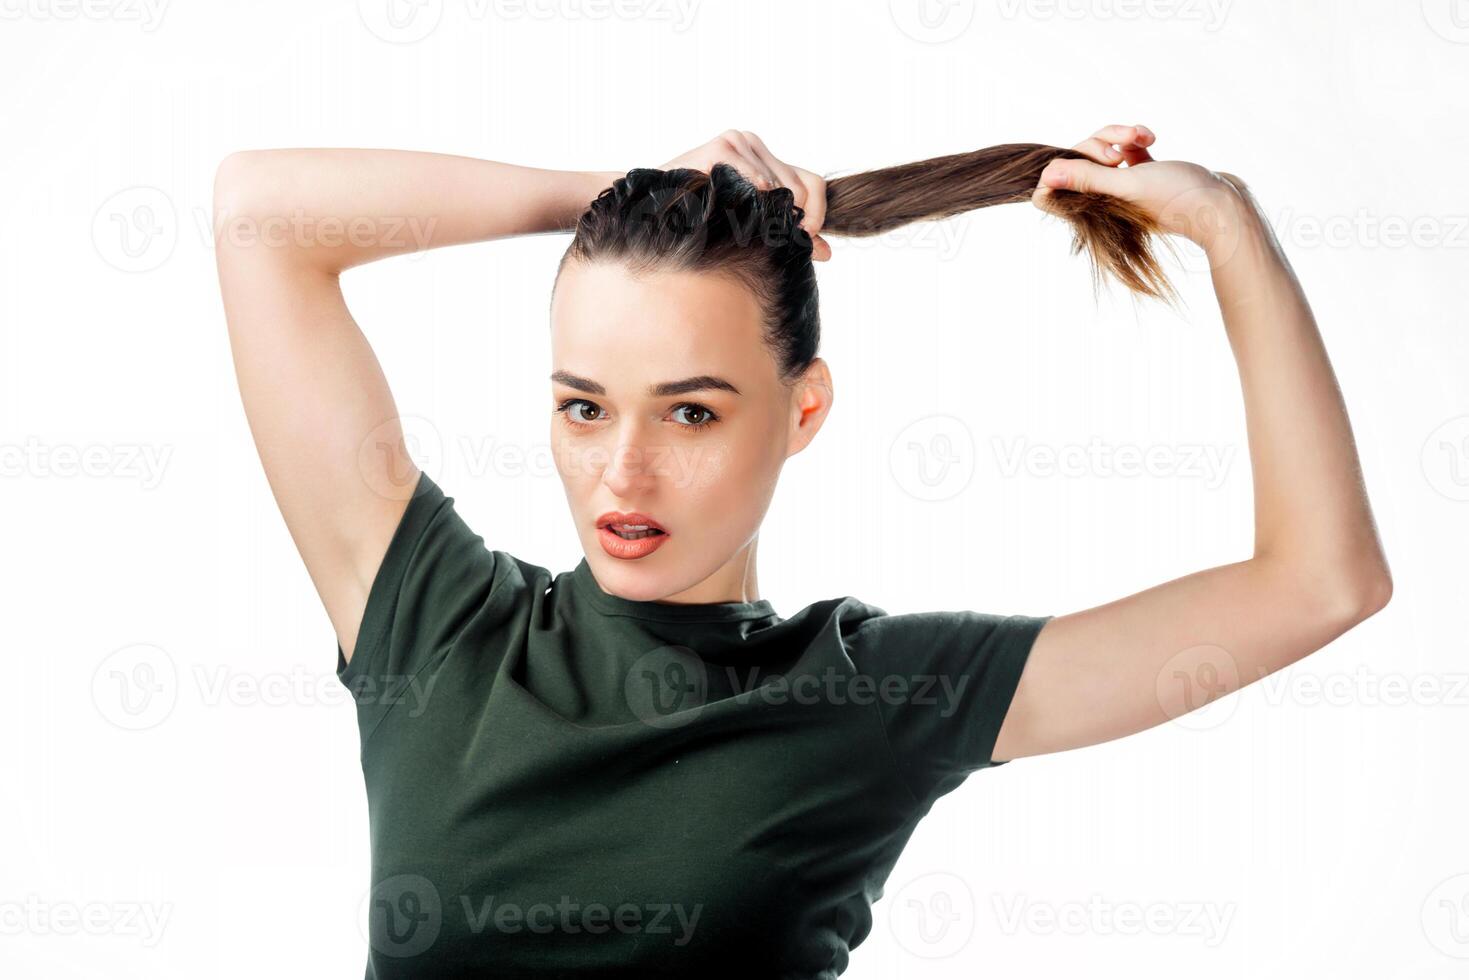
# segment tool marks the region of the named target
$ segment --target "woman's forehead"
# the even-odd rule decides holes
[[[696,273],[656,273],[636,278],[617,267],[599,264],[566,269],[558,286],[550,314],[554,368],[620,386],[630,381],[640,386],[703,374],[722,376],[756,370],[770,358],[764,348],[761,319],[753,298],[741,285],[723,277]]]

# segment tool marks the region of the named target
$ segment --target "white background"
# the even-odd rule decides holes
[[[0,141],[0,538],[4,543],[0,814],[0,973],[19,978],[361,977],[369,843],[353,710],[334,677],[334,637],[263,478],[235,386],[213,262],[209,199],[215,166],[232,149],[278,146],[403,147],[568,169],[653,167],[731,127],[757,131],[778,156],[828,176],[1014,141],[1071,146],[1104,124],[1144,122],[1160,135],[1153,153],[1244,176],[1271,217],[1314,309],[1345,394],[1397,589],[1389,608],[1306,660],[1194,715],[1123,740],[983,771],[938,804],[903,855],[846,977],[1357,977],[1433,980],[1469,973],[1469,876],[1464,761],[1469,732],[1463,558],[1469,538],[1469,342],[1466,326],[1469,1],[1342,3],[901,0],[836,4],[425,0],[389,22],[387,3],[0,0]],[[1060,223],[1021,203],[865,240],[831,238],[836,257],[818,269],[836,409],[814,446],[790,462],[761,539],[761,589],[783,615],[823,597],[852,594],[895,612],[950,608],[1060,615],[1251,553],[1252,501],[1241,394],[1205,267],[1187,249],[1170,269],[1189,303],[1185,317],[1111,290],[1094,303],[1087,269]],[[558,481],[546,464],[549,287],[566,235],[441,250],[355,269],[344,278],[349,303],[386,369],[401,412],[434,436],[416,451],[490,545],[560,572],[581,558]],[[952,919],[932,943],[917,938],[923,909]],[[1117,471],[1131,449],[1153,451],[1151,469]],[[537,469],[492,452],[541,453]]]

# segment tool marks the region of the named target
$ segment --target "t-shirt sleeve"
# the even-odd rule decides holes
[[[872,677],[874,697],[901,777],[918,800],[927,802],[957,787],[972,771],[1008,763],[992,759],[995,744],[1036,637],[1051,615],[1002,615],[969,611],[938,611],[872,617],[861,625],[854,636],[854,659],[859,671]]]
[[[506,553],[487,549],[482,537],[469,528],[440,487],[423,471],[385,553],[370,589],[353,655],[349,662],[338,642],[336,677],[351,690],[361,712],[371,706],[392,704],[392,694],[449,647],[474,616],[486,614],[492,599],[502,604],[521,577],[517,561]]]

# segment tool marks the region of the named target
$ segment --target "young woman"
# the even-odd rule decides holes
[[[373,849],[369,977],[836,977],[872,927],[871,905],[919,820],[974,770],[1096,743],[1150,728],[1303,658],[1385,605],[1391,589],[1338,387],[1307,303],[1263,217],[1239,178],[1149,155],[1156,137],[1143,126],[1108,126],[1070,150],[1019,143],[826,181],[776,158],[754,134],[732,130],[654,171],[560,172],[446,155],[384,150],[264,150],[231,154],[217,172],[218,269],[244,408],[273,492],[338,636],[338,674],[357,700]],[[832,257],[823,234],[867,235],[996,203],[1023,200],[1066,218],[1100,270],[1147,296],[1169,294],[1148,236],[1183,234],[1206,252],[1244,392],[1255,493],[1254,554],[1088,610],[1053,617],[957,611],[894,615],[849,596],[818,601],[785,618],[758,594],[757,532],[785,461],[812,441],[832,406],[832,378],[819,356],[815,262]],[[574,230],[551,300],[551,441],[585,559],[562,574],[488,547],[406,450],[389,387],[338,286],[344,269],[418,248]]]

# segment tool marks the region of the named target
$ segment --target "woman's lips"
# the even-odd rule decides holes
[[[669,535],[666,529],[657,521],[648,515],[638,512],[608,511],[599,516],[596,523],[599,540],[604,550],[611,556],[624,559],[641,558],[657,549]]]
[[[666,532],[655,529],[651,529],[634,532],[626,532],[630,537],[618,532],[622,525],[613,524],[600,526],[597,531],[599,541],[605,552],[612,557],[627,560],[641,558],[653,552],[663,544],[669,536]]]

